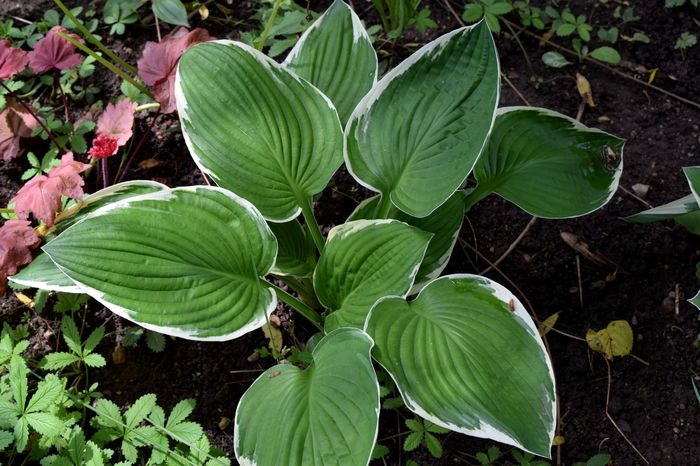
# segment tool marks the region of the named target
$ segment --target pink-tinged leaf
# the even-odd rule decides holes
[[[0,229],[0,295],[5,293],[7,282],[7,277],[16,273],[19,267],[29,263],[32,259],[30,248],[38,244],[39,238],[34,229],[30,226],[30,222],[22,220],[8,220]]]
[[[0,80],[8,79],[21,72],[22,72],[28,63],[27,53],[21,49],[12,47],[9,41],[5,40],[0,40]]]
[[[53,69],[65,70],[77,67],[81,61],[81,56],[75,51],[76,47],[65,39],[55,33],[60,32],[83,44],[85,42],[77,35],[68,33],[66,29],[60,26],[55,26],[49,30],[46,36],[34,44],[33,50],[28,55],[30,68],[36,74],[43,73]]]
[[[14,198],[16,216],[23,220],[28,220],[30,212],[37,219],[42,221],[48,226],[52,226],[55,215],[61,208],[61,195],[76,199],[82,198],[84,181],[80,174],[91,166],[73,160],[73,154],[70,152],[63,155],[60,165],[52,169],[47,176],[43,175],[33,178],[22,187]]]
[[[25,138],[31,136],[32,131],[39,125],[31,114],[11,101],[8,101],[8,105],[0,114],[0,153],[6,162],[17,156],[19,149],[20,138]]]
[[[109,136],[103,135],[99,135],[92,141],[92,146],[89,151],[89,156],[93,158],[100,158],[100,159],[108,157],[117,153],[118,147],[117,139]]]
[[[117,140],[117,146],[124,146],[132,136],[132,128],[134,121],[134,114],[137,106],[136,102],[132,102],[128,99],[123,99],[115,104],[108,104],[106,108],[99,118],[97,124],[96,134],[99,136],[106,136]]]
[[[147,42],[142,57],[137,63],[139,75],[143,81],[153,89],[155,98],[161,105],[160,112],[165,113],[170,113],[176,110],[174,91],[176,70],[180,57],[186,49],[198,43],[213,40],[205,29],[199,28],[189,31],[185,28],[180,28],[170,35],[165,37],[160,43]]]

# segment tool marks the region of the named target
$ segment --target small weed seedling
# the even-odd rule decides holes
[[[232,41],[203,42],[187,50],[180,60],[174,90],[184,138],[195,162],[217,185],[170,189],[155,182],[137,181],[118,184],[89,196],[55,223],[40,256],[11,280],[38,288],[87,293],[117,314],[151,330],[183,338],[208,341],[230,340],[267,325],[279,299],[308,319],[318,332],[307,349],[312,355],[307,368],[281,362],[263,373],[241,398],[235,415],[234,449],[241,464],[367,464],[375,448],[381,400],[375,361],[389,374],[407,408],[415,414],[409,446],[424,441],[435,455],[441,451],[434,433],[446,430],[497,440],[548,457],[555,427],[555,388],[551,364],[536,327],[520,301],[503,286],[485,277],[463,274],[441,276],[457,240],[465,211],[495,192],[538,218],[563,218],[583,215],[602,207],[615,193],[622,168],[623,140],[546,109],[513,107],[497,109],[500,70],[493,38],[485,22],[455,30],[431,42],[377,81],[377,58],[366,30],[350,7],[338,0],[305,32],[281,65],[246,44]],[[343,163],[357,182],[378,194],[362,202],[347,220],[324,235],[313,212],[313,198],[321,193]],[[140,399],[141,409],[123,415],[104,403],[110,417],[133,428],[150,413],[156,426],[164,416],[153,417],[153,399]],[[104,425],[110,438],[127,440],[128,432]]]

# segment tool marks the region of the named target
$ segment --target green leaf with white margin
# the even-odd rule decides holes
[[[119,183],[94,193],[62,212],[57,218],[52,233],[58,234],[84,218],[92,212],[108,204],[124,199],[145,194],[169,189],[166,185],[152,181],[141,180]],[[17,274],[8,278],[11,282],[28,287],[52,291],[77,294],[81,293],[80,289],[71,279],[61,272],[46,254],[39,254],[29,265],[25,267]]]
[[[312,275],[316,263],[315,248],[313,240],[297,220],[293,220],[289,222],[279,223],[269,223],[268,225],[275,236],[278,244],[278,251],[274,267],[271,271],[275,275],[305,277]]]
[[[43,247],[54,262],[88,294],[119,315],[160,333],[198,340],[225,340],[235,338],[263,325],[276,304],[274,292],[260,279],[272,269],[277,249],[276,241],[261,215],[249,202],[222,188],[200,186],[157,192],[119,201],[96,211]]]
[[[700,166],[691,166],[687,167],[684,167],[683,170],[689,185],[692,193],[697,203],[700,204]]]
[[[383,77],[362,100],[352,114],[346,128],[345,160],[350,172],[363,186],[389,197],[396,207],[415,217],[427,216],[449,198],[462,184],[473,167],[486,141],[492,126],[499,94],[499,66],[493,38],[484,21],[476,25],[455,30],[429,43]]]
[[[438,279],[427,285],[413,302],[393,297],[379,300],[367,318],[366,331],[376,341],[373,355],[394,379],[406,405],[411,411],[440,426],[473,436],[493,439],[548,458],[554,433],[556,407],[553,371],[545,349],[534,324],[520,302],[504,287],[486,278],[473,275],[450,275]]]
[[[308,28],[282,64],[316,86],[329,97],[336,107],[342,124],[344,125],[357,104],[376,82],[378,67],[377,57],[370,38],[359,18],[343,0],[335,0],[331,7]]]
[[[605,205],[615,193],[622,172],[623,140],[597,129],[588,128],[573,119],[546,109],[523,107],[506,107],[498,110],[495,124],[487,145],[474,170],[478,183],[477,189],[466,198],[477,200],[491,193],[496,193],[532,215],[543,218],[569,218],[585,215]]]
[[[251,201],[269,221],[282,222],[295,218],[310,197],[322,191],[342,162],[342,128],[336,111],[330,100],[315,87],[256,50],[244,44],[231,41],[215,41],[202,43],[188,49],[180,59],[176,81],[176,99],[184,137],[192,157],[200,168],[220,185]]]
[[[688,301],[692,304],[699,310],[700,310],[700,290],[694,297],[689,300]]]
[[[235,419],[234,446],[237,459],[243,465],[283,465],[287,466],[328,465],[367,465],[376,439],[380,406],[379,387],[370,356],[372,340],[360,329],[343,328],[333,331],[323,338],[313,351],[313,362],[305,371],[291,364],[279,364],[265,371],[244,394],[237,408]]]
[[[351,327],[362,328],[366,317],[373,304],[379,299],[386,296],[406,296],[414,282],[416,274],[423,259],[432,235],[397,220],[358,220],[335,227],[329,233],[328,240],[314,273],[313,282],[319,302],[332,312],[326,317],[324,327],[327,332],[340,327]]]
[[[458,191],[436,210],[427,217],[416,218],[397,210],[390,212],[390,217],[430,233],[434,235],[430,241],[424,258],[418,271],[413,288],[409,294],[415,294],[428,282],[438,277],[444,269],[448,262],[460,231],[464,216],[464,210],[463,191]],[[380,199],[378,195],[362,202],[349,217],[348,221],[373,218]]]

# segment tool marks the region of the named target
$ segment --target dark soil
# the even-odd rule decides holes
[[[634,356],[611,361],[609,381],[606,360],[588,350],[586,343],[554,332],[547,334],[556,373],[561,417],[559,431],[566,443],[552,450],[555,460],[567,465],[607,451],[617,465],[643,464],[630,442],[654,465],[688,465],[700,462],[700,407],[692,391],[691,378],[700,372],[700,352],[692,346],[700,330],[699,312],[686,302],[700,287],[694,268],[700,257],[700,239],[671,224],[634,225],[620,219],[646,208],[641,202],[621,190],[604,209],[583,218],[561,221],[538,220],[515,250],[489,276],[514,290],[517,285],[541,319],[560,311],[557,328],[581,339],[589,328],[600,329],[616,318],[630,321],[635,333]],[[527,36],[520,37],[539,79],[530,79],[523,53],[510,35],[503,33],[497,40],[503,72],[532,105],[550,108],[575,117],[580,101],[575,82],[576,71],[589,79],[597,107],[586,108],[582,121],[627,139],[622,187],[628,189],[639,183],[650,186],[645,201],[657,206],[689,193],[681,167],[700,164],[700,110],[587,62],[559,70],[544,67],[538,57],[550,48]],[[143,346],[127,350],[124,364],[112,364],[95,375],[104,393],[124,406],[147,392],[157,393],[160,404],[168,408],[186,396],[198,399],[195,417],[212,435],[216,444],[232,457],[232,427],[218,428],[222,418],[233,418],[238,399],[268,361],[252,363],[246,359],[254,349],[266,345],[262,332],[256,332],[227,343],[200,343],[169,339],[164,353],[152,353]],[[700,45],[682,55],[672,47],[682,31],[698,32],[698,10],[688,6],[673,10],[664,9],[662,0],[633,3],[640,20],[622,27],[623,35],[643,30],[651,39],[651,44],[619,42],[625,65],[615,69],[646,82],[649,70],[659,68],[653,84],[694,101],[699,93]],[[492,197],[478,204],[469,214],[460,237],[492,261],[501,256],[531,218],[500,198]],[[156,168],[134,170],[128,177],[158,179],[172,185],[200,184],[204,181],[189,157],[173,117],[159,117],[149,150],[141,158],[158,160]],[[494,443],[451,433],[446,436],[444,457],[437,461],[424,452],[402,453],[402,437],[380,441],[392,449],[386,463],[401,464],[411,457],[421,464],[476,464],[473,455]],[[364,195],[343,170],[319,201],[320,222],[327,227],[342,222]],[[440,28],[423,37],[410,30],[398,46],[382,45],[394,64],[412,51],[411,43],[422,42],[460,25],[441,2],[427,2]],[[154,40],[154,30],[133,27],[124,38],[112,41],[115,49],[134,63],[146,40]],[[561,239],[560,232],[574,233],[595,252],[619,266],[614,280],[606,280],[613,270],[585,259]],[[0,199],[4,204],[19,189],[23,160],[0,164]],[[611,10],[623,2],[598,2],[572,1],[574,12],[591,11],[592,24],[613,25]],[[458,247],[446,272],[479,272],[489,265],[467,248]],[[26,2],[4,1],[2,14],[37,19],[51,2],[31,0]],[[405,430],[398,414],[385,412],[379,439]],[[206,27],[217,37],[236,37],[232,27],[194,21],[196,26]],[[500,105],[524,105],[518,95],[504,81]],[[0,311],[9,319],[19,319],[15,297],[6,297],[1,303]],[[38,336],[55,345],[44,319],[32,318]],[[354,5],[370,25],[378,22],[369,2]],[[116,81],[104,72],[101,85],[108,98],[117,94]],[[233,6],[236,16],[245,19],[255,5],[245,2]],[[100,324],[109,313],[93,305],[89,323]],[[608,411],[630,444],[605,415],[608,384],[610,391]],[[304,322],[297,321],[296,335],[304,337]],[[110,353],[116,344],[112,340],[102,353]],[[101,11],[101,2],[85,2]],[[141,133],[151,121],[139,121]],[[47,343],[35,342],[37,352]],[[129,324],[116,319],[117,327]]]

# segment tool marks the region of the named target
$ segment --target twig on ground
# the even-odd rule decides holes
[[[679,284],[677,282],[675,285],[675,315],[679,315],[680,292]]]
[[[501,256],[490,266],[478,273],[481,275],[484,275],[493,269],[494,266],[498,266],[517,246],[522,240],[536,221],[538,218],[533,216],[529,222]]]
[[[633,192],[621,185],[617,187],[626,194],[638,201],[650,209],[655,207],[640,197],[638,196]]]
[[[582,310],[584,306],[583,300],[583,296],[582,281],[581,274],[580,261],[580,257],[577,253],[576,258],[576,265],[577,275],[578,287],[580,306]]]
[[[632,448],[637,454],[646,464],[650,464],[648,460],[644,456],[629,439],[620,428],[610,414],[608,409],[609,407],[611,388],[611,369],[610,364],[608,360],[604,358],[607,366],[608,381],[607,382],[607,392],[606,397],[605,412],[606,416],[620,434],[624,439]]]

